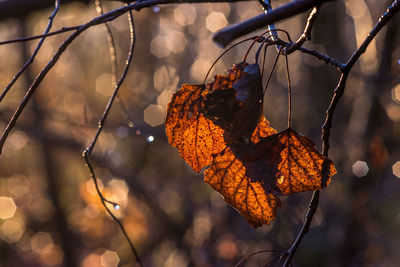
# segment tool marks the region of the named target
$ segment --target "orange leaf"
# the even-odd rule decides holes
[[[210,120],[206,118],[199,112],[199,108],[203,100],[202,93],[204,89],[204,85],[192,85],[184,84],[179,91],[174,94],[171,101],[168,106],[166,121],[166,134],[170,144],[178,149],[180,154],[195,171],[200,172],[202,168],[212,163],[212,155],[220,152],[225,148],[225,144],[223,136],[224,131]]]
[[[222,153],[216,155],[212,166],[205,171],[204,176],[205,182],[209,184],[224,197],[225,201],[231,205],[239,211],[253,227],[258,227],[267,224],[276,217],[276,209],[281,206],[280,200],[274,195],[266,192],[261,181],[252,181],[246,174],[246,169],[242,162],[235,157],[235,155],[229,147]]]
[[[252,136],[255,143],[237,142],[229,146],[220,154],[215,156],[212,166],[205,173],[205,181],[223,196],[227,202],[238,210],[253,227],[269,224],[270,220],[274,219],[276,215],[276,209],[281,205],[276,195],[288,195],[298,192],[319,190],[328,185],[331,178],[336,172],[332,162],[316,150],[315,146],[311,140],[290,129],[273,135],[274,129],[270,128],[268,122],[264,119],[265,132],[259,132],[261,122]],[[265,137],[268,133],[272,134]]]
[[[263,181],[265,189],[269,192],[273,191],[279,194],[287,195],[299,192],[320,190],[329,184],[331,176],[336,175],[336,170],[331,160],[326,157],[319,152],[312,141],[308,138],[299,134],[290,128],[277,134],[264,138],[252,148],[243,156],[238,155],[243,161],[246,168],[246,175]]]
[[[258,65],[254,64],[249,65],[243,62],[235,65],[232,69],[227,69],[227,76],[219,75],[215,76],[214,81],[206,86],[206,94],[204,100],[204,104],[201,111],[204,115],[230,134],[235,139],[243,138],[247,139],[251,136],[258,123],[262,113],[262,102],[263,96],[262,79]]]
[[[277,195],[287,195],[299,192],[319,190],[327,186],[336,170],[331,160],[319,153],[312,141],[289,128],[279,133],[269,125],[268,121],[262,116],[262,101],[263,93],[260,73],[257,64],[240,63],[228,70],[227,76],[219,75],[215,76],[215,81],[206,85],[192,85],[184,84],[179,91],[174,94],[168,106],[166,122],[166,133],[170,144],[178,149],[181,155],[195,171],[200,172],[203,167],[210,166],[205,172],[204,180],[223,196],[227,202],[239,211],[254,228],[266,224],[276,217],[276,212],[281,203]]]

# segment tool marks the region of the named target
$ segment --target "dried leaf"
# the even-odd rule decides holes
[[[253,227],[258,227],[267,224],[276,217],[276,209],[281,206],[280,200],[272,194],[266,192],[261,182],[259,181],[252,181],[246,174],[246,169],[242,162],[238,160],[229,147],[224,152],[215,156],[213,165],[204,172],[204,180],[224,197],[225,201],[238,210]]]
[[[170,144],[178,149],[180,154],[195,171],[200,172],[202,168],[212,163],[212,155],[220,152],[226,147],[223,136],[224,131],[210,120],[206,118],[199,112],[199,108],[203,100],[202,93],[205,87],[201,85],[192,85],[184,84],[179,91],[174,94],[171,101],[168,106],[166,121],[166,134]]]
[[[251,139],[252,143],[240,142],[233,143],[221,153],[215,156],[212,166],[204,172],[204,181],[209,184],[224,197],[225,201],[238,210],[254,228],[267,224],[276,217],[276,209],[281,206],[280,200],[274,195],[266,192],[262,181],[252,179],[246,175],[246,169],[241,160],[238,159],[230,147],[243,153],[247,153],[249,147],[263,138],[276,133],[276,130],[270,127],[268,120],[263,117],[262,118],[254,131]]]
[[[331,176],[336,175],[336,170],[331,160],[326,157],[319,152],[312,141],[308,138],[299,134],[295,130],[289,129],[262,139],[245,153],[235,149],[236,155],[243,161],[246,168],[246,175],[262,181],[267,192],[275,192],[283,195],[287,195],[299,192],[320,190],[329,184]]]
[[[203,167],[210,166],[205,172],[204,180],[223,196],[227,202],[239,211],[254,228],[266,224],[276,217],[276,212],[281,203],[277,195],[287,195],[299,192],[319,190],[327,186],[336,170],[331,160],[319,153],[312,141],[289,128],[279,133],[269,125],[268,121],[262,116],[262,88],[259,70],[257,64],[249,65],[241,63],[229,69],[227,76],[219,75],[215,76],[215,81],[207,85],[183,85],[181,89],[175,93],[168,107],[166,122],[166,133],[170,144],[178,149],[181,155],[195,171],[200,172]]]
[[[331,178],[336,172],[332,162],[316,150],[315,146],[311,140],[290,129],[274,134],[275,130],[269,127],[268,120],[262,125],[266,131],[259,131],[263,127],[258,126],[253,135],[254,143],[237,142],[229,146],[221,153],[215,156],[212,166],[205,173],[205,181],[223,196],[227,202],[238,210],[253,227],[269,224],[270,220],[274,219],[276,215],[276,209],[281,205],[276,195],[287,195],[299,192],[319,190],[328,185]]]
[[[254,64],[249,65],[246,63],[242,62],[227,70],[227,76],[219,75],[215,76],[214,81],[206,86],[206,94],[201,113],[223,129],[231,134],[234,139],[245,138],[245,139],[250,137],[258,123],[262,112],[262,102],[263,96],[262,79],[258,65]]]

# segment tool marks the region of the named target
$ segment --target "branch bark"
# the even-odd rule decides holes
[[[11,18],[16,18],[25,17],[31,13],[38,10],[54,6],[52,1],[46,0],[0,0],[0,20]],[[170,3],[197,3],[220,2],[237,2],[238,0],[174,0],[176,1],[164,1]],[[87,4],[92,1],[86,0],[62,0],[60,4],[75,2],[82,2]],[[130,3],[137,2],[135,1],[125,0],[121,0],[119,2]],[[240,0],[238,1],[250,1],[248,0]],[[114,0],[106,0],[109,1],[116,1]]]
[[[335,0],[296,0],[277,8],[271,11],[267,14],[262,14],[245,21],[229,26],[221,30],[214,34],[213,39],[219,46],[224,47],[226,46],[234,40],[256,30],[267,26],[268,25],[284,19],[289,18],[296,15],[306,11],[314,7],[330,1],[337,1]]]

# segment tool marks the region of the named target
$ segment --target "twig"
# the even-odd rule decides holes
[[[242,264],[249,259],[249,258],[262,253],[270,253],[278,255],[282,255],[286,253],[278,250],[268,249],[267,250],[263,250],[257,251],[241,259],[235,266],[235,267],[239,267]]]
[[[342,63],[333,58],[329,57],[329,56],[318,52],[318,51],[305,48],[301,46],[302,47],[296,48],[303,53],[311,55],[322,61],[327,64],[334,66],[338,71],[342,72],[344,68],[345,64]]]
[[[142,262],[133,243],[130,239],[123,225],[119,219],[115,217],[115,216],[107,206],[105,202],[110,203],[115,205],[116,203],[110,201],[105,198],[100,191],[94,171],[94,170],[90,162],[90,155],[103,129],[106,120],[111,109],[113,103],[122,84],[125,79],[132,61],[133,53],[136,39],[132,12],[128,11],[129,19],[130,31],[131,35],[130,40],[131,41],[130,48],[123,73],[118,81],[115,86],[114,91],[109,100],[101,118],[98,123],[98,129],[90,145],[84,150],[82,155],[84,158],[91,177],[93,180],[98,194],[104,207],[108,213],[119,226],[124,236],[128,242],[137,262],[138,262],[140,266],[143,266]]]
[[[44,34],[37,35],[33,36],[19,38],[6,40],[0,42],[0,45],[10,44],[13,43],[24,42],[51,36],[67,32],[71,31],[76,30],[83,26],[84,25],[76,25],[78,26],[64,27],[58,30]]]
[[[24,65],[13,78],[11,82],[5,88],[0,96],[0,104],[2,100],[3,100],[7,93],[18,79],[28,67],[34,60],[39,51],[43,44],[46,38],[46,36],[43,36],[37,45],[34,51],[31,56]],[[60,5],[60,0],[55,0],[55,7],[50,17],[49,18],[48,24],[44,32],[44,35],[46,35],[50,30],[52,26],[54,18],[58,12]]]
[[[113,35],[111,27],[109,23],[105,23],[105,26],[107,31],[109,51],[110,53],[110,57],[112,73],[112,78],[113,86],[115,87],[117,80],[118,69],[115,39]],[[128,110],[122,99],[117,94],[117,100],[120,105],[121,109],[125,115],[127,120],[129,126],[131,124],[131,120],[129,119],[129,115]],[[103,8],[102,1],[100,0],[95,0],[96,9],[98,13],[100,15],[104,14],[104,10]]]
[[[315,6],[310,13],[309,17],[308,17],[306,25],[304,30],[302,34],[296,42],[292,44],[292,46],[287,49],[286,52],[288,54],[292,53],[294,51],[298,48],[302,46],[304,43],[306,41],[311,39],[311,33],[312,27],[319,13],[320,7],[321,6]]]
[[[268,13],[272,11],[272,5],[270,0],[259,0],[259,2],[262,6],[264,10],[264,14],[267,15],[268,15]],[[268,29],[271,33],[272,40],[277,40],[278,36],[275,25],[276,24],[272,23],[268,25]],[[281,47],[280,45],[276,45],[275,47],[278,52],[281,52]]]
[[[245,21],[229,26],[221,30],[214,34],[213,39],[219,46],[224,47],[236,39],[263,27],[276,22],[293,16],[306,11],[315,6],[320,5],[326,2],[336,0],[297,0],[277,8],[268,13],[268,15],[262,14]]]
[[[1,154],[6,140],[11,131],[14,127],[16,122],[29,101],[41,82],[50,70],[51,70],[68,47],[80,34],[89,28],[93,26],[107,22],[113,20],[131,10],[139,10],[143,8],[160,4],[172,3],[177,0],[144,0],[115,9],[100,16],[94,18],[85,24],[80,27],[65,40],[59,47],[57,51],[42,70],[37,76],[31,85],[26,94],[22,100],[20,104],[15,111],[12,117],[6,127],[0,139],[0,154]]]
[[[366,50],[371,41],[375,38],[379,31],[388,23],[395,13],[397,13],[400,9],[400,0],[394,0],[391,6],[381,16],[372,30],[358,49],[353,54],[344,66],[337,87],[336,87],[330,104],[326,113],[326,118],[323,126],[322,127],[322,134],[321,138],[322,142],[322,153],[326,156],[328,156],[330,131],[332,124],[332,119],[338,103],[345,90],[347,78],[351,70],[355,63]],[[289,251],[288,256],[283,266],[286,267],[290,265],[292,259],[305,235],[308,231],[313,217],[317,209],[319,200],[319,196],[320,190],[315,191],[310,202],[309,211],[307,212],[306,219],[295,241]]]
[[[322,136],[321,138],[323,147],[322,148],[323,154],[328,155],[329,145],[330,130],[332,126],[332,121],[334,112],[339,101],[344,92],[347,78],[351,70],[355,63],[359,58],[366,50],[371,41],[375,38],[378,33],[400,9],[400,0],[394,0],[391,6],[381,16],[376,24],[372,30],[361,45],[353,54],[345,65],[342,72],[340,79],[336,88],[329,107],[326,113],[326,118],[324,124],[322,128]]]
[[[341,72],[342,72],[345,66],[346,65],[342,63],[333,58],[332,58],[327,55],[320,53],[317,51],[308,49],[302,46],[294,48],[300,51],[303,53],[313,56],[327,64],[334,66],[335,68]],[[251,38],[255,39],[258,38],[257,42],[266,42],[270,44],[272,43],[276,43],[281,44],[283,48],[284,47],[288,48],[292,46],[292,42],[286,42],[280,39],[274,41],[270,40],[265,40],[265,38],[256,36]]]

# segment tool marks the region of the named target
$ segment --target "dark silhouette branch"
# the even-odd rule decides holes
[[[360,57],[366,50],[369,45],[379,32],[400,9],[400,0],[394,0],[390,7],[380,17],[378,21],[359,48],[356,50],[344,66],[337,86],[334,91],[333,97],[326,113],[326,118],[322,128],[322,134],[321,138],[322,142],[322,153],[326,156],[328,156],[330,131],[332,126],[332,122],[335,110],[345,90],[345,87],[348,76],[354,65]],[[291,248],[290,247],[288,256],[283,266],[286,267],[290,265],[291,261],[309,228],[314,215],[318,207],[320,190],[315,191],[310,202],[309,210],[307,213],[304,224]]]
[[[18,79],[28,67],[34,60],[39,51],[43,44],[46,38],[46,35],[50,30],[52,26],[54,18],[58,12],[60,5],[60,0],[56,0],[54,6],[55,4],[55,7],[50,17],[49,18],[48,24],[44,32],[43,36],[37,45],[34,51],[31,56],[26,62],[24,65],[13,78],[12,80],[6,87],[3,91],[0,96],[0,104],[2,100],[3,100],[7,93]]]
[[[292,17],[296,15],[304,12],[316,6],[320,5],[329,1],[336,1],[334,0],[296,0],[277,8],[271,11],[267,14],[262,14],[242,22],[235,24],[229,26],[221,30],[214,34],[213,39],[219,46],[224,47],[236,39],[254,31],[281,20]]]
[[[139,10],[143,8],[159,4],[164,4],[170,2],[175,2],[170,0],[149,0],[147,1],[143,1],[132,4],[113,10],[95,18],[94,18],[85,24],[80,27],[65,40],[59,47],[57,51],[37,76],[34,81],[31,85],[26,94],[7,125],[0,139],[0,154],[1,154],[5,142],[12,129],[15,127],[16,122],[41,82],[47,74],[54,66],[58,61],[61,56],[73,41],[83,32],[89,28],[93,26],[107,22],[113,20],[129,11],[134,10]]]
[[[286,253],[281,251],[270,249],[265,249],[267,250],[263,250],[257,251],[248,255],[240,260],[235,266],[235,267],[239,267],[244,263],[250,258],[259,254],[264,253],[270,253],[272,254],[271,259],[272,261],[277,256],[284,256],[285,254]]]
[[[52,6],[52,2],[48,0],[2,0],[0,3],[0,20],[8,18],[26,17],[29,14],[40,9],[47,8]],[[203,3],[216,2],[214,3],[221,2],[237,2],[237,0],[176,0],[172,3]],[[62,0],[61,2],[62,4],[76,2],[80,2],[88,4],[92,1],[86,0]],[[114,1],[122,2],[130,4],[138,1],[122,0],[106,0],[107,2]],[[251,1],[249,0],[239,0],[242,1]],[[165,1],[170,3],[172,1]]]
[[[7,41],[2,41],[1,40],[0,45],[15,43],[20,42],[24,42],[33,40],[45,37],[47,37],[63,33],[75,30],[77,30],[84,25],[76,25],[78,26],[64,27],[55,31],[47,33],[48,34],[43,34],[32,36],[19,38],[6,40]]]
[[[311,40],[311,31],[315,21],[319,13],[320,9],[320,7],[319,6],[315,6],[312,10],[307,20],[307,22],[304,30],[302,34],[295,43],[293,43],[292,47],[288,48],[286,52],[288,54],[300,47],[305,43],[305,41]]]
[[[114,36],[112,32],[111,26],[109,23],[105,23],[105,25],[107,32],[107,36],[108,44],[110,55],[111,68],[113,87],[114,85],[114,88],[117,83],[118,66],[117,61],[116,47],[115,40]],[[132,122],[129,118],[128,110],[122,99],[117,95],[117,100],[120,105],[121,109],[125,115],[128,123],[129,124]],[[96,9],[99,15],[103,15],[104,13],[104,9],[102,3],[102,1],[98,0],[95,1]]]
[[[0,3],[0,20],[8,18],[21,18],[25,17],[29,14],[37,10],[54,6],[53,2],[48,0],[33,0],[35,1],[29,0],[2,0]],[[76,2],[80,2],[89,3],[89,0],[61,0],[62,4],[67,3]]]

